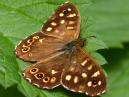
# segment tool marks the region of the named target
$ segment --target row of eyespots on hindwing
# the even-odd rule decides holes
[[[30,74],[34,75],[34,77],[38,80],[42,80],[43,83],[49,83],[47,82],[54,83],[56,82],[56,77],[52,76],[54,77],[45,76],[45,74],[41,72],[40,73],[38,68],[33,68],[30,70]]]

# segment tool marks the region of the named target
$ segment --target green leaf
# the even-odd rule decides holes
[[[65,0],[23,0],[25,1],[19,0],[0,0],[0,45],[0,80],[0,84],[4,87],[6,88],[16,84],[19,91],[23,93],[26,97],[58,97],[56,96],[63,97],[71,97],[69,96],[77,97],[84,94],[73,93],[69,91],[68,91],[61,87],[51,90],[39,89],[35,87],[31,84],[26,81],[21,75],[21,71],[27,66],[31,64],[32,63],[22,61],[15,57],[14,49],[16,44],[18,44],[18,42],[31,34],[36,31],[39,31],[42,25],[42,21],[47,20],[54,10],[58,5],[65,2]],[[84,22],[87,20],[87,13],[85,13],[86,10],[89,5],[88,1],[86,0],[79,1],[77,0],[71,0],[79,9],[81,13],[82,18],[81,21],[82,21],[81,26],[81,37],[86,38],[87,44],[85,48],[87,52],[91,53],[97,51],[97,50],[107,48],[107,47],[98,37],[94,38],[90,38],[90,36],[97,36],[93,32],[87,31],[88,22]],[[97,62],[101,64],[105,64],[106,62],[103,57],[96,53],[94,54],[90,54],[94,57],[96,57]]]
[[[24,95],[20,93],[20,90],[19,92],[17,88],[16,87],[16,86],[11,87],[6,89],[1,86],[0,87],[0,97],[26,97]]]
[[[1,43],[0,48],[0,77],[1,81],[0,79],[0,84],[6,88],[11,86],[17,83],[18,83],[19,79],[19,75],[17,74],[18,70],[17,61],[16,63],[16,58],[13,51],[14,51],[14,47],[13,47],[14,45],[6,38],[1,34],[0,35],[1,40],[0,38],[0,45]]]
[[[89,27],[89,31],[91,31],[99,33],[101,39],[110,47],[123,47],[122,43],[125,42],[129,42],[129,21],[128,23],[129,17],[129,13],[128,15],[129,7],[129,0],[91,0],[92,2],[92,4],[87,10],[89,17],[92,17],[93,19],[92,25]]]
[[[95,59],[97,63],[101,64],[102,65],[106,63],[107,63],[107,62],[103,56],[98,53],[93,52],[89,54],[93,56],[93,59]]]
[[[103,97],[122,97],[124,94],[124,97],[128,97],[129,95],[129,91],[128,93],[129,87],[129,83],[128,85],[129,80],[129,76],[128,78],[129,72],[129,68],[128,70],[129,66],[129,47],[125,49],[115,49],[105,50],[103,53],[103,54],[106,58],[107,59],[109,64],[108,65],[104,65],[106,71],[108,75],[108,89],[107,93],[102,96]]]

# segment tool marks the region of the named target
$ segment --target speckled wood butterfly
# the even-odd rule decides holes
[[[84,40],[83,40],[79,37],[80,27],[80,14],[76,7],[72,4],[68,2],[66,2],[58,7],[55,12],[47,21],[42,28],[42,30],[31,35],[19,43],[16,48],[16,56],[26,61],[28,61],[35,62],[30,66],[25,68],[23,72],[24,77],[31,83],[37,87],[51,89],[61,85],[67,89],[68,89],[75,92],[84,93],[88,95],[93,96],[99,95],[105,92],[106,90],[106,77],[102,68],[95,62],[91,56],[89,56],[87,52],[85,52],[83,48],[84,44]]]

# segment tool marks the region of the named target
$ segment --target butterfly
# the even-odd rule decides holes
[[[23,40],[17,45],[15,50],[16,56],[24,60],[25,61],[29,61],[34,63],[31,66],[27,67],[23,70],[23,74],[26,79],[31,83],[36,86],[40,88],[43,88],[52,89],[60,85],[61,85],[65,88],[71,91],[82,93],[84,93],[87,95],[91,96],[95,96],[103,94],[106,90],[106,77],[102,68],[94,60],[83,48],[85,41],[79,37],[80,29],[80,14],[78,9],[72,3],[68,2],[66,2],[58,7],[55,11],[55,13],[46,21],[41,30],[41,31],[34,33],[25,39]]]

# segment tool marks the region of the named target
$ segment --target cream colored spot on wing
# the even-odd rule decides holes
[[[26,78],[26,80],[28,80],[31,84],[31,79],[30,78]]]
[[[86,95],[88,95],[88,92],[85,92]]]
[[[51,31],[52,29],[52,27],[49,27],[45,30],[47,31]]]
[[[92,69],[92,65],[91,64],[88,68],[88,70],[91,70]]]
[[[78,62],[75,60],[73,60],[72,63],[75,64]]]
[[[38,84],[34,83],[32,84],[35,85],[35,86],[40,87]]]
[[[101,85],[101,81],[98,81],[98,85],[100,86]]]
[[[74,83],[77,83],[79,81],[78,76],[75,76],[74,79]]]
[[[105,90],[101,92],[103,93],[102,94],[106,92],[106,90]]]
[[[59,33],[59,29],[58,31],[56,28],[55,33]]]
[[[39,36],[34,36],[33,39],[39,39]]]
[[[86,79],[87,75],[86,73],[82,73],[81,75],[84,79],[85,77]]]
[[[52,26],[56,26],[57,24],[54,22],[51,23]]]
[[[51,73],[54,74],[59,73],[55,70],[52,70]]]
[[[90,81],[87,83],[88,87],[91,87],[92,86],[92,82]]]
[[[45,38],[41,39],[38,40],[40,41],[38,42],[43,43],[43,41]]]
[[[80,90],[77,92],[82,93],[84,92]]]
[[[66,9],[69,11],[71,11],[71,8]]]
[[[98,77],[96,76],[100,75],[100,71],[95,72],[92,76],[93,77]]]
[[[65,15],[62,13],[60,13],[59,16],[62,17]]]
[[[60,23],[63,24],[65,23],[65,20],[61,20]]]
[[[85,64],[89,61],[85,60],[81,63],[81,66],[85,66]]]
[[[102,93],[97,93],[97,95],[100,95]]]
[[[32,55],[32,53],[29,53],[30,58]]]
[[[73,30],[75,28],[73,27],[69,27],[68,25],[67,29],[69,30]]]
[[[74,67],[70,67],[70,71],[74,71],[76,69]]]
[[[74,21],[71,21],[67,22],[71,25],[76,23]]]
[[[71,17],[69,18],[74,17],[77,15],[74,13],[67,16],[68,18]]]
[[[27,47],[29,46],[23,45],[21,46],[23,47]]]
[[[56,77],[52,77],[50,81],[51,83],[55,83],[56,81]]]
[[[66,75],[65,79],[68,81],[71,79],[71,75]]]

